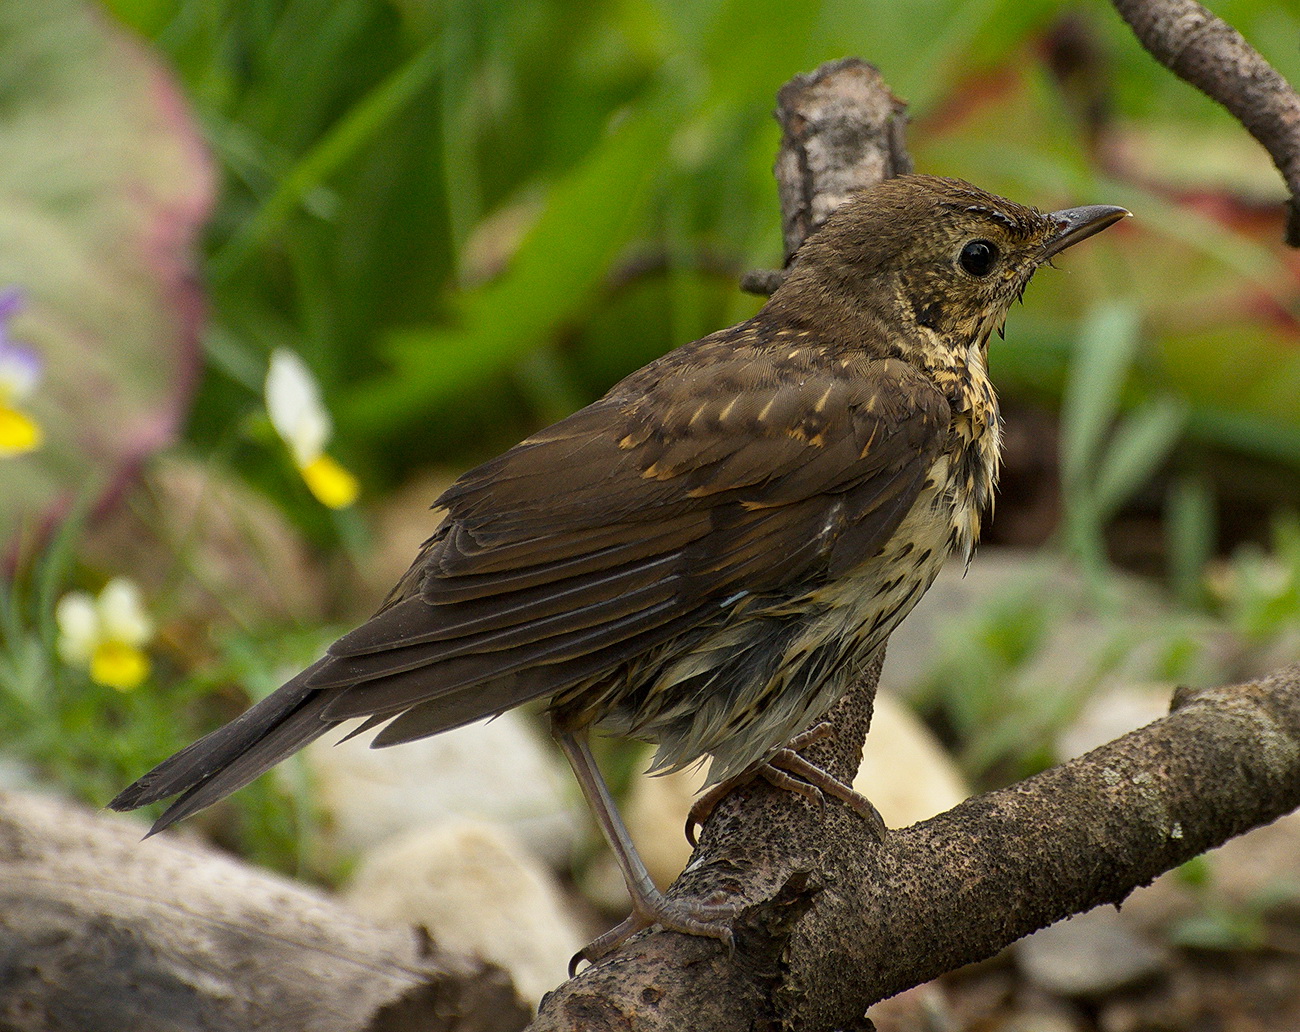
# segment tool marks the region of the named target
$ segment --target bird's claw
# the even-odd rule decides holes
[[[717,939],[723,944],[729,954],[734,952],[734,938],[731,923],[740,909],[733,905],[720,905],[674,900],[661,896],[656,901],[634,901],[632,913],[619,924],[586,945],[571,958],[569,964],[569,976],[573,978],[580,962],[594,963],[611,953],[637,932],[655,925],[671,931]]]

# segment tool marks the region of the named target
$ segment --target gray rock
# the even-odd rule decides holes
[[[854,788],[874,803],[888,827],[901,828],[920,822],[952,808],[970,795],[971,790],[952,758],[915,713],[891,693],[882,691],[877,695],[871,730],[865,743],[863,761],[854,782]]]
[[[1062,761],[1076,757],[1167,715],[1174,686],[1167,684],[1116,684],[1110,685],[1089,698],[1073,721],[1058,736],[1056,744],[1057,758]]]
[[[1020,941],[1014,948],[1015,959],[1023,976],[1042,989],[1061,996],[1077,998],[1095,998],[1111,992],[1141,984],[1166,970],[1170,962],[1168,951],[1144,938],[1112,907],[1100,907],[1046,928]]]
[[[331,739],[318,740],[304,751],[331,844],[340,854],[354,854],[401,833],[471,819],[493,824],[507,830],[533,854],[557,866],[568,861],[578,825],[575,811],[576,793],[561,760],[523,714],[513,710],[491,721],[481,722],[423,740],[385,749],[370,749],[367,734],[336,745]]]
[[[552,874],[499,827],[462,821],[394,837],[366,854],[343,895],[354,908],[378,920],[422,927],[441,949],[493,962],[510,973],[521,997],[535,1008],[542,995],[566,979],[569,959],[584,943]]]

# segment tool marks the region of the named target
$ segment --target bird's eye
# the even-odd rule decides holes
[[[992,242],[982,239],[976,239],[966,243],[959,254],[959,263],[964,270],[974,276],[981,277],[986,275],[990,272],[998,257],[998,248]]]

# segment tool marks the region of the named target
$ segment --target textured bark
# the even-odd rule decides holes
[[[992,955],[1021,936],[1071,914],[1124,899],[1133,889],[1215,845],[1300,807],[1300,666],[1256,682],[1177,696],[1172,715],[1064,765],[1005,789],[977,797],[929,821],[891,834],[882,846],[868,838],[863,821],[836,805],[817,807],[759,781],[731,798],[706,829],[700,848],[673,892],[691,896],[724,896],[745,905],[733,957],[713,941],[664,932],[646,933],[549,996],[532,1030],[679,1030],[688,1015],[691,1028],[718,1032],[791,1027],[809,1032],[852,1027],[868,1005],[961,965]]]
[[[380,925],[309,889],[168,836],[141,842],[144,826],[137,821],[99,815],[68,803],[16,793],[0,793],[0,1027],[9,1032],[230,1032],[393,1032],[418,1029],[430,1032],[504,1032],[522,1027],[529,1015],[503,972],[437,950],[410,929]]]
[[[875,67],[855,57],[824,64],[811,73],[794,77],[779,90],[776,116],[784,131],[774,170],[778,182],[786,265],[803,241],[856,191],[913,169],[905,147],[906,105],[893,94]],[[742,280],[742,290],[769,296],[785,277],[781,269],[750,272]]]
[[[1291,195],[1288,207],[1287,243],[1300,248],[1300,97],[1290,85],[1236,30],[1194,0],[1111,0],[1147,51],[1164,66],[1226,108],[1266,149],[1285,180]]]

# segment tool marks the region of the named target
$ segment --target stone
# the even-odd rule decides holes
[[[344,855],[357,853],[395,835],[472,818],[508,830],[528,851],[556,867],[568,862],[578,826],[575,804],[581,806],[563,761],[523,713],[511,710],[497,718],[391,748],[370,749],[368,734],[335,744],[335,735],[320,739],[304,751],[330,845]]]
[[[1089,697],[1073,720],[1057,737],[1055,750],[1058,760],[1062,762],[1077,757],[1167,715],[1174,686],[1160,683],[1133,684],[1116,682],[1111,684]]]
[[[959,1028],[956,1016],[942,984],[936,981],[913,987],[871,1006],[865,1015],[873,1024],[876,1032],[926,1032]]]
[[[967,798],[972,793],[952,758],[915,713],[891,693],[882,691],[876,697],[871,730],[866,740],[862,764],[854,781],[854,788],[874,803],[889,828],[903,828],[946,811]]]
[[[1093,999],[1149,981],[1168,969],[1171,963],[1170,952],[1140,934],[1112,907],[1099,907],[1087,912],[1057,923],[1021,940],[1013,947],[1017,965],[1023,976],[1041,989],[1065,997]]]
[[[474,821],[462,821],[394,836],[365,854],[343,895],[359,911],[380,921],[412,925],[424,929],[440,949],[486,960],[508,971],[521,997],[535,1009],[543,994],[566,979],[569,959],[585,944],[553,875],[503,829]]]

